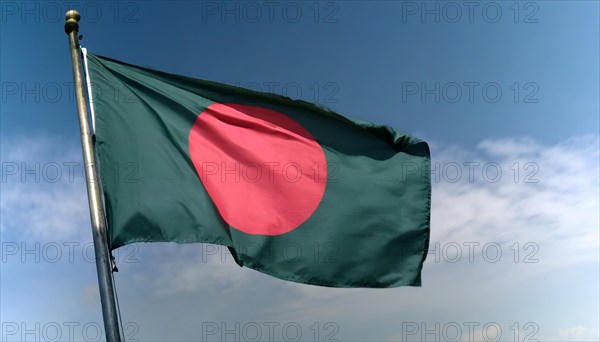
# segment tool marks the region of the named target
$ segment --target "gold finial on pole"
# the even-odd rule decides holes
[[[74,10],[70,10],[66,12],[65,32],[68,34],[73,31],[77,32],[79,28],[79,24],[78,23],[80,19],[80,15],[78,11]]]

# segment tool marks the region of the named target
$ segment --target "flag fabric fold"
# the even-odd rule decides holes
[[[317,105],[272,94],[256,92],[238,87],[152,70],[88,53],[88,65],[94,96],[96,146],[107,213],[111,249],[138,242],[212,243],[227,246],[238,264],[288,281],[334,287],[371,287],[420,286],[422,269],[429,245],[431,184],[429,147],[425,142],[385,126],[350,119]]]

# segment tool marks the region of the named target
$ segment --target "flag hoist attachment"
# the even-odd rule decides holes
[[[65,31],[69,38],[70,51],[73,69],[74,85],[81,135],[82,149],[86,175],[86,179],[95,255],[100,295],[105,331],[106,340],[110,342],[115,341],[121,341],[120,329],[117,305],[112,274],[110,254],[107,241],[107,231],[98,175],[96,169],[94,149],[88,116],[88,105],[82,72],[82,62],[78,34],[80,15],[76,10],[68,10],[66,14]]]

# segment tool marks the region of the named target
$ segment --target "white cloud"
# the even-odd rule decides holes
[[[503,246],[503,251],[514,253],[509,248],[517,241],[521,248],[528,242],[532,242],[539,246],[538,260],[545,270],[586,262],[598,262],[599,220],[599,136],[584,136],[572,138],[554,145],[545,145],[528,138],[487,140],[479,144],[476,151],[464,151],[451,146],[433,152],[433,162],[440,161],[438,172],[440,181],[434,184],[432,211],[432,241],[449,242],[497,242]],[[448,182],[456,178],[451,169],[443,166],[453,162],[463,167],[463,175],[456,183]],[[470,180],[465,162],[478,163]],[[486,165],[491,165],[487,177],[484,172]],[[502,176],[497,178],[495,170],[501,170]],[[529,251],[521,250],[524,255],[533,251],[533,246]]]
[[[166,262],[160,264],[157,274],[153,281],[155,295],[165,296],[194,293],[200,288],[207,295],[223,295],[229,292],[233,292],[251,284],[252,274],[250,270],[237,266],[225,247],[206,244],[196,244],[188,246],[174,244],[170,246],[167,250],[163,250],[161,254]]]
[[[2,140],[2,170],[0,207],[1,213],[0,226],[3,234],[8,234],[10,239],[27,239],[53,241],[68,239],[80,240],[86,236],[89,241],[90,231],[86,187],[83,175],[81,152],[71,145],[45,137]]]
[[[598,329],[593,329],[582,326],[576,326],[572,327],[566,328],[560,330],[559,335],[560,341],[598,341],[600,336]]]

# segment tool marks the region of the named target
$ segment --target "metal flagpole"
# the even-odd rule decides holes
[[[93,239],[102,310],[105,329],[106,340],[110,342],[121,341],[117,309],[113,284],[111,263],[107,240],[107,232],[104,217],[104,212],[99,185],[99,179],[96,171],[94,151],[88,119],[88,110],[83,79],[82,75],[80,50],[78,34],[80,14],[74,10],[68,10],[66,14],[65,31],[69,37],[70,50],[72,63],[78,115],[80,126],[82,146],[85,169]]]

